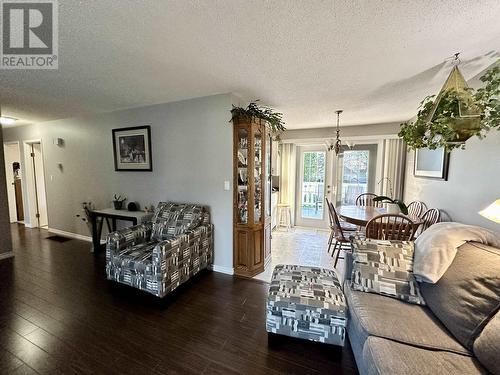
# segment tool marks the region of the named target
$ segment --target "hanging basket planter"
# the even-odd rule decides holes
[[[477,134],[480,133],[481,129],[480,118],[479,117],[475,118],[461,118],[450,120],[449,127],[454,131],[456,135],[456,141],[451,140],[447,143],[451,143],[455,142],[461,144],[465,143],[468,139]]]
[[[399,135],[411,149],[426,148],[434,149],[443,147],[448,150],[456,148],[465,148],[465,142],[474,135],[484,139],[487,132],[493,128],[500,129],[500,68],[498,64],[480,78],[487,85],[476,91],[468,87],[463,76],[456,65],[454,66],[440,92],[437,96],[428,96],[421,103],[415,121],[402,123]]]

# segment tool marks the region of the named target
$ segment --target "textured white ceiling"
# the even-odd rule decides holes
[[[499,57],[500,45],[500,1],[496,0],[409,0],[365,0],[325,1],[273,0],[135,1],[115,0],[83,1],[59,0],[59,71],[0,71],[0,97],[3,114],[34,122],[179,100],[219,93],[233,92],[250,99],[258,98],[284,112],[289,129],[328,126],[334,122],[334,109],[344,108],[343,124],[350,125],[406,120],[414,115],[419,101],[426,95],[438,91],[449,70],[443,59],[457,51],[462,51],[464,76],[468,79],[482,71]]]

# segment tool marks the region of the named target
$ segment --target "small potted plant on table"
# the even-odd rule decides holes
[[[373,199],[373,201],[378,202],[387,203],[387,213],[392,214],[397,214],[401,213],[405,215],[408,215],[408,208],[406,204],[401,200],[397,199],[391,199],[390,197],[384,196],[378,196]]]
[[[119,210],[121,210],[123,205],[123,202],[128,198],[122,198],[121,195],[118,195],[118,197],[115,193],[113,200],[114,209]]]

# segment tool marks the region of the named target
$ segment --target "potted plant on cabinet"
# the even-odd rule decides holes
[[[265,106],[259,106],[257,103],[258,100],[256,100],[249,103],[249,104],[246,108],[234,106],[231,111],[231,118],[230,122],[236,123],[242,121],[252,121],[252,119],[258,119],[266,121],[269,125],[272,136],[274,140],[280,140],[281,133],[285,131],[284,122],[282,118],[283,114],[275,111],[269,107]]]

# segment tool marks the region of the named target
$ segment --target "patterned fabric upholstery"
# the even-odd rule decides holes
[[[166,219],[166,220],[170,219],[170,216],[172,212],[176,212],[178,210],[176,209],[172,210],[172,208],[177,205],[176,204],[172,202],[160,202],[157,207],[154,213],[154,215],[152,221],[154,223],[159,219]]]
[[[125,249],[136,244],[144,243],[150,239],[152,230],[152,222],[147,222],[142,224],[141,224],[110,233],[107,238],[107,242],[106,251],[108,257],[108,251],[116,251]]]
[[[164,296],[175,289],[201,270],[206,268],[213,263],[213,226],[210,222],[210,216],[203,206],[196,206],[202,208],[198,220],[198,224],[195,228],[187,230],[167,240],[159,241],[150,239],[154,224],[150,222],[108,234],[106,250],[106,271],[108,279],[132,286],[160,297]],[[171,210],[176,204],[169,204],[167,210]],[[177,215],[180,221],[185,219]]]
[[[195,228],[200,225],[203,219],[203,207],[199,205],[182,203],[180,204],[170,202],[166,203],[162,202],[158,206],[153,219],[153,227],[151,237],[152,240],[156,240],[158,241],[171,239],[182,233]]]
[[[353,259],[351,282],[354,290],[369,292],[380,294],[403,300],[410,303],[425,305],[425,302],[420,292],[418,284],[413,275],[413,257],[414,249],[413,242],[401,241],[388,241],[368,239],[354,239],[352,242],[353,251],[352,255]]]
[[[334,271],[320,268],[294,265],[277,265],[273,272],[267,303],[267,309],[266,328],[268,332],[343,346],[345,338],[347,314],[347,307],[342,289]]]
[[[139,289],[148,290],[147,281],[155,275],[159,273],[159,270],[153,268],[154,266],[152,260],[152,251],[156,244],[155,242],[146,242],[126,248],[115,253],[115,255],[110,258],[106,269],[108,278],[134,287]]]

